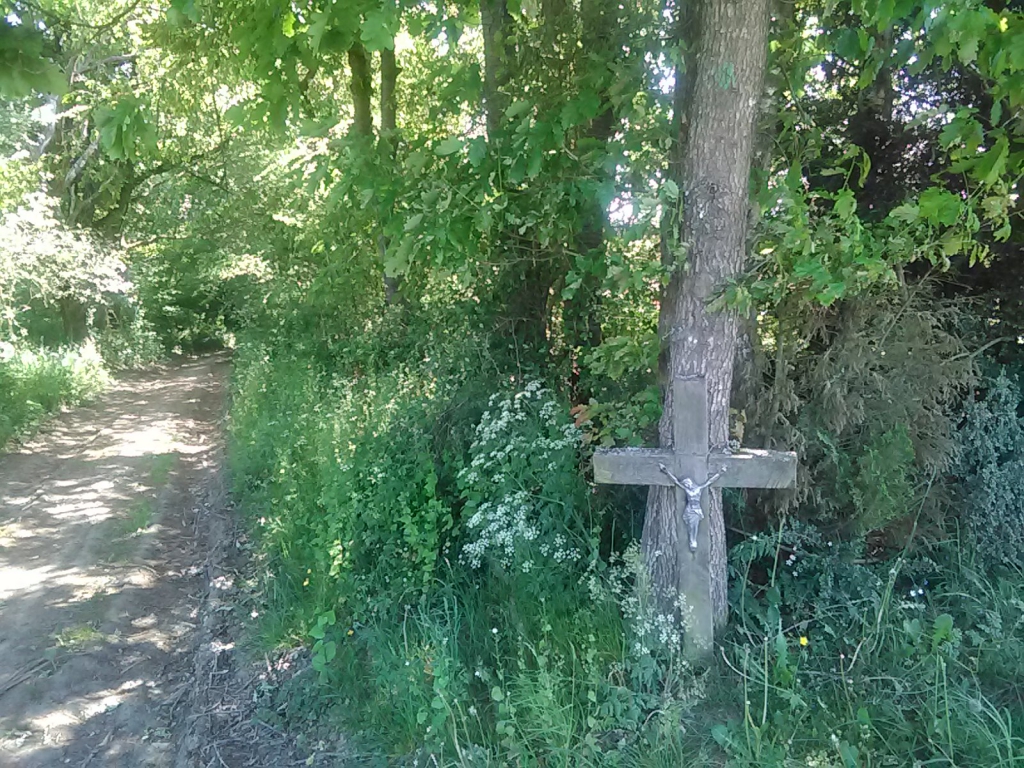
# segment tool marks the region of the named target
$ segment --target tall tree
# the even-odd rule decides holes
[[[608,145],[620,123],[610,98],[610,88],[614,81],[612,64],[621,57],[623,28],[618,12],[618,4],[607,0],[582,0],[580,12],[582,29],[581,42],[589,77],[595,89],[598,101],[597,113],[584,128],[579,144],[581,152],[607,153]],[[596,347],[601,342],[601,326],[598,310],[600,298],[599,292],[604,274],[604,251],[607,214],[604,205],[596,194],[584,203],[575,245],[582,273],[579,287],[563,309],[568,347]],[[599,181],[607,181],[611,175],[605,166],[598,165]],[[578,385],[578,368],[574,367],[574,387]],[[576,392],[574,396],[583,400],[586,393]]]
[[[505,109],[508,105],[508,95],[502,91],[509,79],[510,50],[509,31],[511,21],[505,0],[481,0],[480,11],[484,50],[484,102],[488,134],[493,140],[499,132]]]
[[[355,41],[348,51],[348,61],[351,72],[350,89],[352,97],[354,117],[352,127],[352,131],[356,136],[369,137],[373,134],[373,122],[371,100],[372,92],[370,60],[366,50],[360,41]]]
[[[399,70],[393,46],[383,48],[380,53],[381,57],[381,80],[380,99],[381,121],[381,141],[388,159],[386,169],[392,179],[395,171],[393,163],[397,139],[397,115],[398,107],[396,90]],[[400,285],[400,277],[387,274],[385,269],[384,280],[384,289],[385,303],[389,305],[394,304]],[[378,246],[382,268],[387,262],[387,257],[390,246],[390,240],[382,231],[378,236]],[[393,205],[387,205],[386,219],[393,216]]]
[[[756,113],[763,85],[768,33],[768,0],[699,0],[686,10],[687,22],[676,27],[693,42],[679,41],[685,51],[675,87],[685,96],[678,100],[681,150],[677,184],[681,192],[680,249],[672,249],[679,255],[662,303],[659,323],[667,377],[704,375],[708,386],[708,420],[712,446],[723,447],[728,443],[729,401],[739,322],[733,310],[713,311],[708,305],[720,289],[743,270],[749,214],[749,185]],[[680,595],[695,587],[682,583],[681,557],[690,556],[672,489],[653,487],[649,495],[642,542],[660,611],[674,615]],[[727,619],[727,572],[725,530],[720,491],[710,489],[709,514],[711,597],[717,627]],[[659,431],[662,446],[671,446],[673,409],[686,406],[672,401],[672,387],[664,386],[664,409]]]

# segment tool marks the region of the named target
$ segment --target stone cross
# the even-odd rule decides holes
[[[704,491],[708,486],[721,487],[775,488],[793,487],[796,481],[797,457],[795,453],[762,450],[712,451],[709,442],[708,414],[706,381],[703,376],[677,377],[673,380],[672,448],[653,449],[637,448],[596,450],[593,460],[595,483],[615,484],[675,486],[679,530],[678,541],[687,543],[688,549],[679,551],[681,576],[687,608],[685,619],[685,645],[690,656],[705,654],[713,647],[714,619],[711,592],[708,524],[702,524]]]

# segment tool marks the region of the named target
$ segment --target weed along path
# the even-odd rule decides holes
[[[95,405],[63,415],[31,443],[0,458],[0,766],[7,768],[50,768],[54,766],[177,766],[194,764],[181,746],[181,712],[194,699],[195,663],[205,603],[217,576],[210,573],[212,542],[209,521],[218,508],[221,422],[229,363],[226,357],[209,357],[122,379]]]

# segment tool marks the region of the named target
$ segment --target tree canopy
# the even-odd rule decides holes
[[[957,738],[995,766],[1017,764],[1020,736],[989,744],[964,701],[957,734],[932,700],[905,692],[940,688],[923,670],[961,664],[964,697],[991,713],[985,734],[1024,714],[989,663],[1021,671],[1020,641],[994,662],[990,647],[1019,629],[1020,601],[992,602],[1024,562],[1014,484],[1021,474],[1018,371],[1024,319],[1020,184],[1024,168],[1024,4],[997,0],[481,0],[443,3],[401,0],[0,0],[0,379],[27,381],[37,359],[95,348],[111,369],[225,345],[236,349],[231,465],[267,570],[278,642],[311,641],[314,671],[325,681],[349,681],[391,751],[480,749],[499,764],[551,765],[580,749],[591,758],[644,744],[667,761],[692,704],[714,680],[679,660],[678,508],[672,494],[593,486],[588,467],[593,448],[670,442],[672,376],[706,376],[713,448],[789,448],[801,454],[797,487],[791,493],[711,492],[708,502],[714,618],[726,663],[765,703],[714,730],[715,749],[745,765],[881,765],[890,755],[974,765]],[[970,616],[893,596],[951,573],[947,591],[985,592]],[[877,680],[910,679],[877,695],[832,664],[864,650]],[[10,424],[34,422],[30,387],[20,387]],[[416,680],[404,677],[410,625],[421,652]],[[408,696],[411,711],[390,711],[384,689]],[[829,652],[801,651],[813,630]],[[819,726],[807,726],[816,699],[826,711]],[[918,723],[923,707],[944,727]]]

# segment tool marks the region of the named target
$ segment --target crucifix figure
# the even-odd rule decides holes
[[[709,477],[704,483],[699,485],[689,478],[685,478],[681,481],[663,464],[659,464],[659,469],[670,478],[674,484],[685,492],[686,502],[682,517],[687,530],[691,552],[695,552],[698,546],[697,539],[700,522],[704,517],[701,505],[701,499],[703,490],[709,487],[726,472],[725,466],[717,473]]]
[[[709,487],[785,488],[795,486],[797,463],[796,453],[759,450],[712,450],[709,443],[707,389],[704,376],[676,377],[673,381],[673,446],[657,449],[633,448],[596,450],[593,461],[595,483],[675,486],[676,519],[678,524],[677,551],[662,555],[679,558],[682,596],[686,609],[683,613],[686,648],[692,658],[709,654],[713,646],[714,627],[709,560],[710,541],[703,506],[704,491]]]

